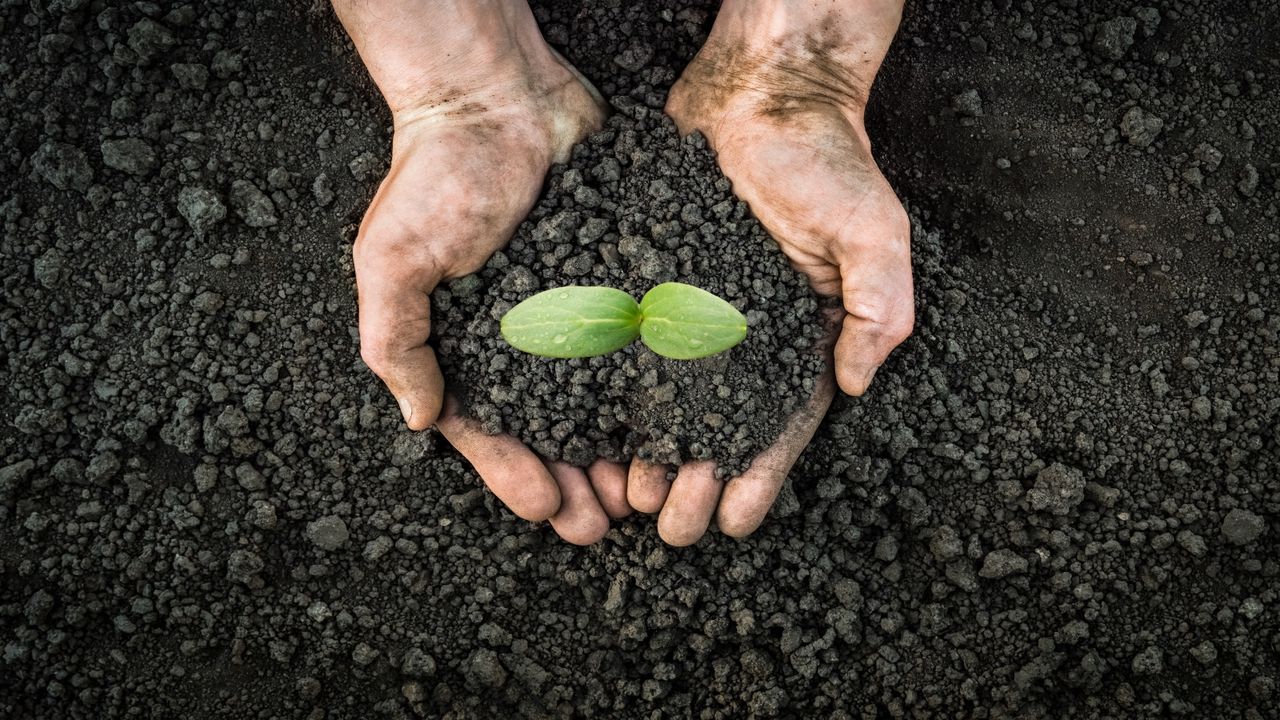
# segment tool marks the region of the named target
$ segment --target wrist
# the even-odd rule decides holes
[[[871,86],[900,23],[904,0],[724,0],[707,44],[725,49],[717,63],[732,62],[730,77],[756,74],[753,90],[822,102],[861,116]]]
[[[530,78],[547,77],[545,70],[556,63],[525,0],[332,0],[335,11],[351,37],[369,73],[394,114],[425,107],[444,109],[449,105],[460,104],[519,83],[528,84]],[[529,87],[531,93],[545,89]]]

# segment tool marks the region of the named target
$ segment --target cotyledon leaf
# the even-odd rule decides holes
[[[541,356],[560,358],[590,357],[618,350],[633,341],[639,333],[641,318],[640,307],[631,296],[620,290],[606,287],[566,286],[537,293],[511,308],[503,317],[500,324],[501,335],[516,349]]]
[[[684,360],[703,358],[732,348],[745,338],[747,329],[745,317],[728,302],[709,292],[687,284],[667,282],[653,288],[641,299],[640,308],[643,318],[640,329],[641,339],[653,351],[668,358]]]

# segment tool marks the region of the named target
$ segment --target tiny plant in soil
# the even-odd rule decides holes
[[[624,291],[606,287],[568,286],[540,292],[519,303],[503,316],[500,327],[505,340],[518,350],[546,357],[563,358],[589,357],[619,350],[639,337],[643,343],[659,355],[680,360],[704,358],[730,349],[746,338],[746,318],[728,302],[709,292],[687,284],[667,282],[650,289],[638,303]]]

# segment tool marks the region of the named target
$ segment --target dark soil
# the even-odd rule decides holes
[[[914,217],[918,326],[861,399],[839,398],[763,528],[742,543],[713,534],[691,549],[665,548],[646,517],[619,522],[599,546],[577,549],[505,512],[435,434],[406,432],[390,397],[358,361],[350,241],[388,156],[388,115],[324,3],[210,2],[188,5],[49,0],[0,7],[0,629],[0,718],[229,717],[553,717],[1274,718],[1280,696],[1280,238],[1279,234],[1280,5],[1266,2],[913,2],[876,88],[868,121],[877,156]],[[608,95],[661,94],[705,36],[711,1],[548,3],[538,10],[548,36]]]
[[[491,433],[513,433],[544,457],[586,467],[600,457],[624,463],[634,457],[674,466],[693,459],[715,459],[721,476],[734,477],[777,438],[790,415],[808,401],[826,364],[817,348],[828,331],[820,300],[740,200],[736,200],[700,133],[681,141],[674,124],[661,110],[620,95],[605,128],[577,147],[569,163],[552,170],[545,194],[505,250],[497,253],[479,273],[456,280],[434,295],[434,331],[447,384],[458,395],[465,414],[478,418]],[[570,285],[601,285],[620,289],[639,299],[656,284],[681,281],[714,293],[734,305],[748,318],[748,338],[727,352],[696,361],[669,360],[636,342],[618,352],[587,359],[550,359],[516,351],[499,334],[499,321],[509,308],[539,291]]]

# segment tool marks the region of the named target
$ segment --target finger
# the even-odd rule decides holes
[[[606,513],[612,518],[617,519],[625,517],[633,511],[627,500],[627,470],[623,465],[602,460],[598,460],[587,468],[586,472],[596,497]]]
[[[423,430],[435,422],[441,410],[444,384],[435,353],[426,343],[430,333],[430,306],[429,295],[439,278],[433,262],[416,268],[397,267],[394,262],[384,261],[385,253],[382,249],[363,249],[356,263],[359,311],[360,348],[363,361],[386,385],[395,398],[406,422],[412,430]],[[362,248],[381,240],[361,238]]]
[[[651,464],[639,458],[633,458],[628,471],[626,490],[626,497],[629,505],[637,511],[652,514],[661,510],[669,492],[671,485],[667,478],[668,470],[665,465]]]
[[[691,545],[697,542],[705,533],[720,496],[722,484],[715,476],[715,462],[707,460],[687,464],[681,467],[659,515],[657,526],[659,534],[666,543],[679,547]]]
[[[559,510],[548,519],[559,536],[566,541],[578,545],[589,545],[599,541],[609,529],[609,519],[593,491],[586,474],[582,469],[560,462],[554,462],[547,465],[559,486],[561,501]]]
[[[872,213],[884,217],[872,225],[887,236],[868,245],[858,245],[845,253],[840,262],[843,306],[846,312],[834,350],[836,378],[841,390],[857,397],[865,392],[877,370],[892,350],[910,335],[914,324],[913,287],[910,259],[910,223],[895,198],[893,203]]]
[[[810,401],[790,418],[782,434],[769,448],[752,461],[751,466],[741,475],[733,479],[725,486],[717,512],[717,524],[722,533],[737,538],[745,537],[755,531],[763,521],[774,502],[792,466],[811,440],[825,415],[834,394],[834,380],[830,372],[821,377]]]
[[[548,469],[534,453],[513,437],[506,435],[489,436],[475,421],[458,417],[453,399],[449,399],[437,426],[446,439],[469,461],[489,489],[516,515],[529,521],[541,521],[551,517],[560,509],[561,497],[559,486]]]
[[[841,333],[835,348],[836,372],[840,388],[848,395],[857,396],[864,394],[870,385],[878,368],[883,364],[892,350],[905,339],[909,332],[900,332],[884,322],[851,316],[847,316],[843,322]]]

